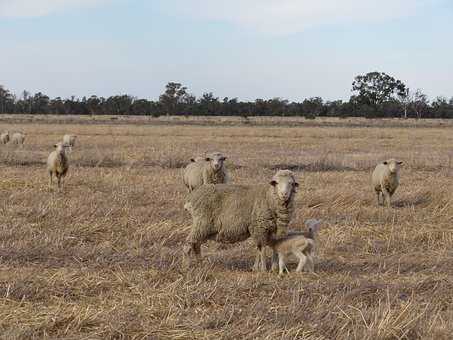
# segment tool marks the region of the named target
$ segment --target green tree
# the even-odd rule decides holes
[[[385,73],[381,72],[371,72],[364,75],[356,76],[352,84],[352,91],[356,94],[355,99],[358,103],[372,106],[376,109],[380,105],[396,96],[404,97],[406,92],[406,87],[404,83]]]
[[[167,115],[176,115],[180,104],[184,103],[184,99],[187,95],[187,88],[180,83],[173,82],[169,82],[166,86],[165,92],[159,97],[159,101],[165,111],[166,111]]]

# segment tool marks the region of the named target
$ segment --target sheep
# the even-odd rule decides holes
[[[187,197],[184,207],[192,215],[192,227],[187,239],[187,243],[184,249],[189,258],[201,258],[200,246],[209,239],[222,243],[234,243],[246,240],[250,237],[254,240],[257,250],[254,266],[254,270],[265,271],[266,267],[264,251],[272,236],[278,238],[286,235],[288,226],[294,210],[294,197],[299,185],[296,181],[294,174],[288,170],[279,170],[268,184],[257,185],[209,184],[200,186],[197,190],[192,191]]]
[[[7,144],[10,140],[10,136],[9,131],[6,131],[0,134],[0,143],[3,144]]]
[[[23,145],[25,140],[25,136],[24,134],[20,132],[16,132],[15,134],[14,132],[11,138],[12,143],[18,145]]]
[[[404,163],[394,159],[390,159],[377,165],[372,174],[372,185],[377,195],[378,205],[381,205],[381,196],[383,197],[382,204],[386,203],[387,207],[391,207],[391,197],[395,192],[399,184],[399,172],[400,166]]]
[[[47,160],[47,169],[50,176],[50,180],[49,185],[52,186],[52,176],[55,175],[58,181],[58,188],[60,188],[60,183],[62,178],[65,177],[69,167],[69,160],[66,154],[66,149],[70,146],[61,142],[60,142],[54,145],[55,150],[50,153]]]
[[[188,164],[183,173],[183,181],[188,190],[189,193],[204,184],[218,184],[227,183],[229,179],[223,162],[227,159],[220,153],[216,152],[210,154],[205,158],[205,162],[201,161],[201,157],[196,157],[192,162]]]
[[[190,161],[193,162],[203,162],[207,161],[207,157],[199,156],[193,158],[191,158]]]
[[[76,135],[69,134],[65,134],[63,137],[63,143],[68,145],[71,148],[68,150],[72,151],[72,149],[75,145],[77,137]]]
[[[289,231],[286,237],[277,240],[273,239],[271,241],[271,247],[273,251],[272,260],[272,271],[279,269],[279,275],[283,274],[284,269],[286,269],[286,258],[292,254],[296,256],[299,260],[299,261],[296,271],[299,272],[303,269],[310,272],[314,272],[314,258],[316,253],[317,241],[317,236],[321,220],[310,219],[305,221],[306,231],[303,232],[299,231]]]

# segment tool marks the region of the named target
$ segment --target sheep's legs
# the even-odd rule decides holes
[[[305,265],[307,261],[307,257],[300,251],[294,251],[294,255],[295,255],[299,258],[299,262],[297,268],[296,267],[296,272],[301,272]]]
[[[53,179],[52,172],[49,172],[50,178],[49,186],[52,186],[53,182]]]
[[[272,263],[271,270],[273,271],[277,271],[278,269],[278,254],[274,251],[273,250],[272,257]]]
[[[387,190],[383,190],[382,192],[384,200],[385,205],[389,208],[391,207],[391,199],[390,194]]]
[[[57,174],[58,186],[58,188],[61,188],[61,176]]]
[[[382,205],[381,204],[381,193],[380,191],[376,191],[377,197],[378,206]]]
[[[258,246],[257,249],[257,253],[256,255],[254,267],[253,266],[254,271],[266,271],[265,254],[265,248],[261,246]]]

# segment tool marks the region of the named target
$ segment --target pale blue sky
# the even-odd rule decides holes
[[[421,88],[432,98],[438,95],[453,97],[453,0],[227,0],[0,0],[0,83],[18,94],[24,89],[34,92],[40,90],[52,96],[79,96],[95,94],[105,96],[124,93],[156,100],[168,81],[181,81],[197,96],[210,90],[218,97],[238,97],[243,100],[277,97],[298,100],[318,95],[326,99],[349,99],[352,79],[357,74],[376,70],[386,72],[402,80],[412,88]]]

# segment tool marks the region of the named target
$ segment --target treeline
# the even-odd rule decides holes
[[[189,93],[187,88],[178,83],[172,82],[166,85],[164,93],[156,101],[138,98],[128,95],[119,95],[106,98],[94,96],[79,98],[52,98],[40,92],[31,95],[26,90],[18,97],[0,85],[0,113],[33,114],[112,115],[147,115],[155,117],[163,115],[181,115],[185,116],[198,115],[241,116],[301,116],[309,118],[324,117],[411,118],[453,118],[453,97],[448,100],[443,97],[438,97],[432,101],[420,90],[413,92],[400,81],[384,73],[371,72],[365,75],[360,75],[355,78],[352,87],[353,94],[349,101],[325,101],[319,97],[309,98],[299,102],[291,102],[282,98],[264,99],[257,99],[252,102],[246,102],[240,101],[236,98],[218,98],[211,92],[205,93],[199,98]]]

